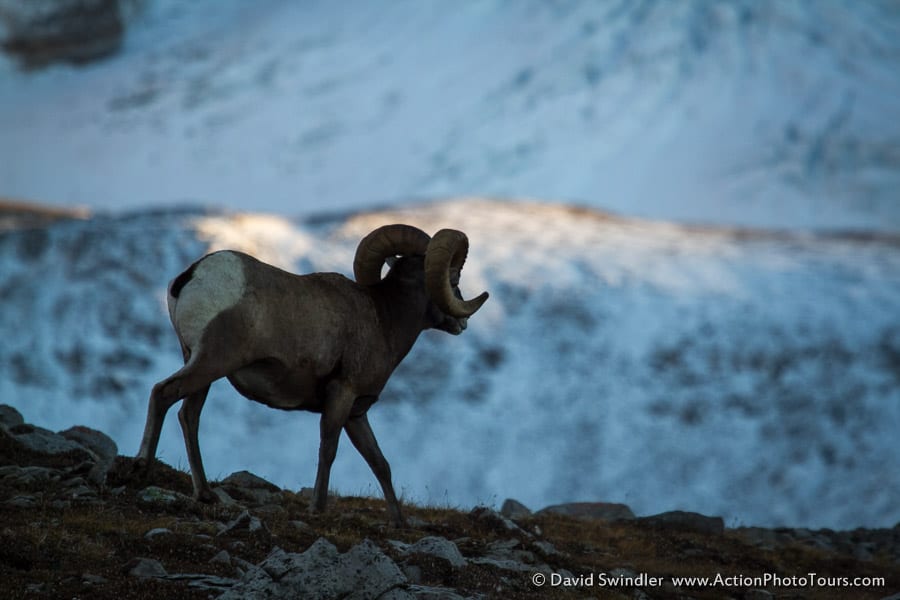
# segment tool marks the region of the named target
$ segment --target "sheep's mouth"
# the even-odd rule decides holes
[[[446,324],[447,326],[446,331],[454,335],[458,335],[462,333],[467,327],[467,318],[461,319],[448,319]]]
[[[445,315],[443,319],[439,320],[437,324],[433,325],[434,328],[453,335],[460,335],[467,327],[467,318],[459,319]]]

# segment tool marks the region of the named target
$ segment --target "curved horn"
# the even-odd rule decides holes
[[[476,298],[469,300],[462,300],[455,295],[450,280],[451,270],[461,271],[468,252],[468,238],[463,232],[450,229],[444,229],[435,234],[428,246],[425,256],[425,274],[426,288],[432,300],[443,312],[457,318],[466,318],[475,313],[488,298],[488,293],[484,292]]]
[[[412,226],[399,224],[380,226],[361,240],[357,248],[353,265],[355,280],[362,285],[373,285],[380,282],[382,266],[387,257],[397,255],[425,255],[431,238],[424,231]]]

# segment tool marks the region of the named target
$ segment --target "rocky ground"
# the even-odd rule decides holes
[[[134,477],[129,458],[118,456],[115,443],[101,432],[80,426],[56,433],[27,423],[14,408],[0,405],[0,598],[269,598],[439,599],[480,598],[891,598],[900,600],[900,528],[845,531],[791,529],[725,528],[721,518],[677,511],[637,518],[626,505],[595,502],[558,505],[533,512],[511,499],[498,511],[484,506],[465,512],[448,507],[406,506],[407,528],[390,528],[381,499],[333,497],[325,514],[308,513],[308,491],[288,492],[248,472],[234,473],[215,485],[221,503],[206,506],[190,500],[190,476],[159,463],[149,475]],[[707,584],[675,577],[709,577]]]

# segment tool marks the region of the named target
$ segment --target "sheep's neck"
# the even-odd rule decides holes
[[[393,282],[384,282],[380,293],[374,295],[375,301],[383,336],[386,341],[394,368],[399,364],[411,349],[424,327],[425,299],[424,294],[420,297],[414,293],[408,293]]]

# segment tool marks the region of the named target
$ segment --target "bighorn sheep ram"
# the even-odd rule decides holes
[[[321,413],[319,458],[311,510],[323,511],[327,500],[330,472],[342,428],[371,468],[383,490],[391,522],[399,527],[404,521],[392,486],[390,468],[378,445],[367,418],[367,411],[376,401],[391,374],[411,348],[422,330],[434,328],[458,335],[466,328],[467,320],[488,298],[487,291],[472,300],[463,300],[457,284],[469,247],[464,233],[446,228],[432,237],[410,225],[385,225],[370,233],[359,243],[354,262],[355,282],[337,273],[292,274],[236,251],[220,251],[204,256],[173,280],[168,288],[168,310],[184,354],[185,366],[152,388],[144,434],[136,462],[137,468],[149,468],[155,455],[164,418],[171,405],[183,398],[179,416],[192,477],[195,499],[212,502],[217,499],[205,476],[198,444],[199,417],[211,383],[224,376],[245,397],[275,408]],[[391,266],[383,280],[380,275],[385,260]]]

